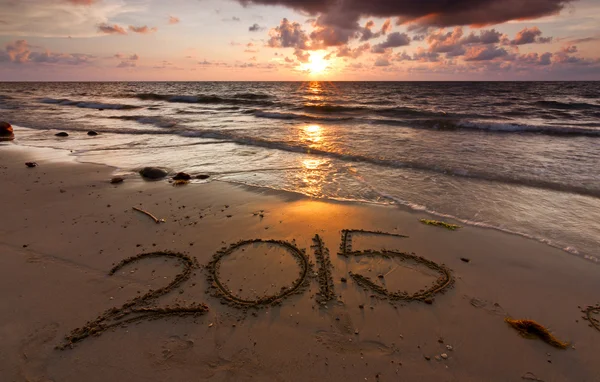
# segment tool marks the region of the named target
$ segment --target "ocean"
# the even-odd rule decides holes
[[[107,164],[126,174],[148,165],[196,174],[211,174],[210,179],[298,193],[317,198],[405,206],[469,224],[497,229],[538,240],[594,262],[600,262],[600,82],[429,82],[184,82],[120,83],[0,83],[0,119],[15,125],[18,145],[67,149],[80,161]],[[53,136],[59,130],[71,134],[67,139]],[[91,129],[101,134],[93,138],[85,134]]]

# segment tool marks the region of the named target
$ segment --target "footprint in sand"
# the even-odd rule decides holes
[[[323,330],[317,331],[315,337],[318,343],[337,353],[359,353],[377,355],[390,355],[394,353],[395,349],[384,344],[378,341],[360,341],[353,331],[355,331],[349,314],[343,310],[335,307],[327,312],[331,318],[333,326],[333,330]]]
[[[45,374],[47,358],[48,354],[54,349],[54,341],[57,336],[59,327],[59,323],[50,323],[34,331],[27,336],[20,346],[20,350],[22,362],[20,366],[21,373],[25,381],[36,380],[40,380]]]
[[[500,304],[477,298],[465,295],[464,298],[469,300],[470,305],[476,308],[485,310],[488,313],[500,316],[506,316],[506,312]]]

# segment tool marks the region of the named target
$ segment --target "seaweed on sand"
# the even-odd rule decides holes
[[[551,334],[550,331],[540,324],[532,320],[517,320],[509,318],[505,318],[505,322],[518,331],[521,336],[528,338],[538,338],[550,345],[561,349],[565,349],[568,347],[568,343],[563,342],[558,339]]]
[[[453,231],[462,227],[458,225],[448,223],[441,221],[431,220],[425,219],[421,219],[420,222],[424,224],[433,226],[442,227]]]

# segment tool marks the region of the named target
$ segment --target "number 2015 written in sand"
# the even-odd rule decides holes
[[[323,305],[335,298],[332,268],[329,252],[320,236],[316,235],[313,239],[313,249],[318,267],[316,274],[307,255],[294,244],[286,241],[257,239],[241,241],[219,250],[205,267],[211,295],[220,299],[222,303],[245,311],[251,308],[258,308],[279,304],[293,295],[304,293],[314,274],[319,284],[319,290],[316,296],[317,302]],[[209,307],[201,302],[183,306],[178,305],[161,307],[153,306],[152,302],[184,284],[191,277],[193,269],[199,267],[195,259],[181,253],[165,252],[152,252],[131,257],[122,261],[110,270],[109,275],[113,275],[128,265],[151,258],[175,259],[183,266],[183,270],[167,286],[151,291],[126,302],[120,307],[110,308],[81,328],[75,328],[58,348],[65,349],[93,335],[99,335],[109,329],[140,321],[151,320],[172,316],[199,316],[209,311]],[[282,248],[293,256],[300,268],[299,275],[289,287],[284,287],[276,294],[259,297],[255,299],[247,299],[233,293],[220,279],[221,261],[237,251],[256,244],[264,244]],[[435,295],[444,291],[453,284],[453,278],[449,269],[428,259],[413,254],[391,250],[352,250],[352,235],[357,234],[364,234],[402,237],[406,236],[387,233],[358,230],[343,230],[342,234],[339,255],[346,257],[381,257],[417,263],[430,269],[438,274],[437,280],[428,288],[412,294],[401,291],[390,291],[366,276],[350,272],[349,276],[360,286],[380,297],[395,301],[419,301],[431,304]]]

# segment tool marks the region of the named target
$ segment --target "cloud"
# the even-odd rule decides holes
[[[128,61],[121,61],[117,66],[117,68],[132,68],[137,66],[136,62]]]
[[[266,28],[260,26],[260,25],[256,23],[249,27],[249,31],[252,32],[257,32],[262,31]]]
[[[310,54],[306,52],[304,52],[300,49],[296,49],[294,53],[294,54],[298,60],[299,61],[302,63],[306,63],[310,62]]]
[[[364,42],[373,39],[378,38],[386,34],[391,31],[392,27],[391,20],[387,19],[384,23],[381,29],[377,32],[373,32],[372,28],[374,27],[375,23],[372,21],[368,21],[364,28],[362,28],[361,32],[361,36],[360,40]]]
[[[179,24],[180,22],[180,18],[178,17],[173,16],[169,16],[168,24],[169,23],[171,25]]]
[[[372,53],[384,53],[387,49],[410,45],[411,40],[410,37],[405,33],[396,32],[388,35],[386,41],[376,45],[372,49]]]
[[[34,51],[34,49],[41,49],[40,47],[32,46],[25,40],[18,40],[6,44],[5,51],[0,53],[0,61],[6,61],[18,64],[28,64],[32,63],[43,64],[56,64],[77,65],[90,63],[90,62],[97,57],[88,54],[66,53],[58,53],[47,50],[43,51]]]
[[[148,34],[156,32],[158,29],[155,27],[150,28],[147,26],[146,25],[137,27],[135,26],[130,25],[128,28],[130,31],[135,33],[142,34]]]
[[[239,17],[233,16],[234,17],[223,19],[222,20],[222,21],[227,22],[241,22],[241,19]]]
[[[503,48],[492,45],[483,46],[473,47],[469,48],[465,55],[465,61],[488,61],[493,60],[497,58],[508,56],[508,52]]]
[[[99,1],[100,0],[64,0],[67,2],[76,5],[91,5]]]
[[[537,27],[530,28],[525,28],[517,33],[516,38],[509,43],[512,45],[522,45],[536,43],[547,43],[552,41],[552,37],[544,38],[546,37],[541,37],[542,31]]]
[[[291,22],[286,18],[284,18],[278,27],[271,29],[270,33],[270,38],[266,45],[273,47],[279,47],[286,48],[291,47],[304,50],[309,48],[309,37],[298,22]]]
[[[600,40],[600,37],[589,37],[585,38],[582,38],[569,41],[574,44],[578,44],[592,42]]]
[[[51,38],[57,37],[64,38],[70,36],[74,38],[81,37],[96,37],[99,25],[111,25],[106,20],[118,20],[129,15],[144,11],[141,2],[118,1],[108,0],[89,2],[71,2],[67,0],[0,0],[0,18],[9,22],[5,24],[0,24],[0,34],[4,36],[38,37]]]
[[[115,34],[126,35],[127,31],[122,27],[116,24],[113,25],[105,24],[106,23],[98,25],[98,31],[105,34]]]
[[[336,56],[339,57],[348,57],[356,59],[356,58],[360,57],[363,53],[367,52],[371,49],[371,45],[370,43],[366,43],[352,50],[349,46],[345,45],[337,49]]]
[[[532,65],[545,66],[550,65],[553,54],[549,52],[547,52],[540,55],[537,53],[530,53],[522,55],[516,58],[520,62]]]
[[[382,56],[378,58],[377,59],[374,65],[377,67],[384,67],[391,66],[392,64],[390,58],[386,56]]]
[[[533,19],[559,13],[566,5],[571,4],[574,0],[435,0],[422,1],[354,0],[235,0],[245,6],[252,4],[265,5],[279,5],[288,7],[316,17],[316,23],[324,29],[335,29],[327,33],[341,37],[340,43],[348,36],[360,31],[359,19],[366,17],[398,17],[399,23],[412,24],[416,28],[459,26],[464,25],[474,25],[479,26],[497,24],[513,20],[522,20]]]

